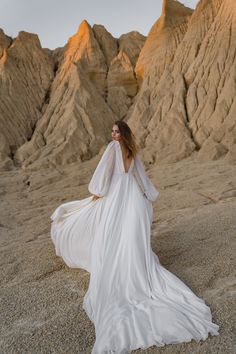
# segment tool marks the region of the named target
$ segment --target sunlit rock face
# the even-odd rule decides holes
[[[0,73],[1,85],[1,143],[0,147],[1,167],[10,168],[15,164],[25,168],[30,165],[37,167],[63,164],[88,159],[99,152],[102,147],[110,138],[111,127],[114,121],[125,115],[130,107],[137,92],[137,81],[133,71],[140,51],[146,38],[137,32],[131,32],[116,39],[101,25],[91,26],[84,20],[79,27],[77,33],[69,39],[65,47],[52,50],[41,48],[37,35],[22,33],[14,40],[0,32],[1,69]]]
[[[146,41],[137,61],[135,69],[136,75],[140,84],[145,76],[150,72],[150,76],[154,74],[156,78],[161,76],[165,68],[170,64],[174,57],[177,48],[184,36],[187,30],[189,20],[194,10],[186,7],[177,1],[168,0],[164,0],[162,6],[162,12],[161,16],[152,27],[149,33]]]
[[[42,48],[37,35],[21,32],[14,40],[0,30],[0,168],[7,169],[17,166],[36,168],[61,165],[89,159],[98,153],[106,145],[110,138],[111,127],[116,119],[123,119],[128,122],[135,134],[140,151],[145,161],[151,164],[163,162],[175,162],[190,156],[195,157],[201,161],[223,158],[231,162],[236,161],[236,105],[235,100],[236,80],[235,63],[236,41],[236,3],[232,0],[201,0],[194,11],[175,0],[163,0],[162,15],[152,27],[147,38],[135,31],[123,35],[119,38],[115,38],[101,25],[90,26],[85,20],[81,23],[76,34],[70,38],[64,47],[53,50]]]
[[[115,118],[114,114],[103,99],[107,67],[104,55],[99,46],[92,29],[86,21],[82,21],[77,33],[69,39],[63,51],[63,55],[59,63],[58,69],[56,73],[50,89],[49,100],[44,113],[38,123],[30,141],[23,145],[17,152],[15,158],[25,166],[38,161],[40,165],[61,164],[69,163],[77,160],[81,160],[89,158],[104,144],[108,136],[109,126]]]
[[[163,12],[161,17],[152,29],[140,54],[136,67],[136,72],[142,79],[142,85],[133,105],[128,114],[127,120],[134,130],[140,146],[144,149],[146,159],[151,163],[164,161],[169,162],[174,162],[191,155],[195,156],[200,160],[211,160],[223,157],[230,161],[236,161],[236,102],[235,97],[236,91],[236,55],[236,2],[232,0],[227,1],[219,0],[201,0],[193,13],[173,0],[165,0],[163,4]]]

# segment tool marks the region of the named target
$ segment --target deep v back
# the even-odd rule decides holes
[[[123,156],[122,149],[120,144],[118,140],[119,149],[122,163],[124,172],[127,173],[130,171],[132,163],[133,163],[133,158],[131,158],[131,162],[130,163],[127,172],[125,169],[125,162]]]

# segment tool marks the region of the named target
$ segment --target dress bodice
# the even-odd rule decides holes
[[[140,158],[137,154],[130,164],[129,168],[127,172],[125,170],[122,152],[121,147],[119,141],[113,140],[108,144],[98,164],[90,182],[88,187],[89,191],[93,194],[101,197],[107,195],[111,184],[113,185],[118,184],[120,180],[127,179],[132,179],[134,178],[137,182],[142,192],[151,202],[155,200],[159,193],[148,177]]]
[[[116,163],[117,161],[115,168],[115,173],[119,172],[123,174],[123,173],[128,174],[130,174],[132,172],[134,165],[134,158],[132,158],[128,171],[125,171],[125,167],[122,152],[121,147],[119,141],[115,141],[114,139],[114,144],[116,148]]]

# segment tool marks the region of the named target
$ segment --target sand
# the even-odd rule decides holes
[[[11,171],[1,172],[0,185],[0,227],[1,273],[0,304],[1,321],[0,354],[53,353],[73,354],[90,353],[95,340],[94,327],[82,307],[82,302],[89,283],[89,274],[85,270],[68,268],[60,257],[56,256],[50,237],[50,216],[56,207],[63,202],[85,198],[89,195],[87,186],[98,160],[95,158],[81,165],[75,164],[51,170],[29,171],[18,169]],[[229,165],[223,160],[201,163],[189,158],[174,164],[165,164],[154,167],[148,172],[160,192],[160,197],[154,204],[154,217],[152,229],[152,248],[158,255],[162,264],[169,270],[181,278],[198,296],[203,297],[212,310],[213,318],[220,327],[220,336],[210,337],[204,342],[193,342],[176,345],[169,345],[162,348],[152,347],[144,351],[138,350],[133,353],[192,354],[232,354],[236,352],[235,332],[236,284],[235,270],[236,232],[236,165]]]

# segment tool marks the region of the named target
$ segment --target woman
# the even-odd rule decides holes
[[[139,348],[143,349],[153,345],[160,346],[172,343],[187,342],[194,338],[196,341],[205,340],[209,334],[218,335],[218,325],[212,323],[211,311],[204,301],[196,296],[181,280],[167,270],[161,265],[157,256],[152,250],[150,239],[153,208],[152,204],[157,198],[159,193],[148,177],[137,153],[134,137],[128,125],[122,121],[116,121],[112,129],[112,140],[108,145],[100,160],[89,184],[88,189],[93,195],[84,199],[63,204],[56,209],[52,216],[51,236],[55,246],[57,255],[61,256],[69,267],[76,267],[86,269],[90,274],[90,280],[89,287],[83,301],[83,308],[94,325],[96,333],[96,340],[91,354],[103,354],[108,353],[123,354]]]

